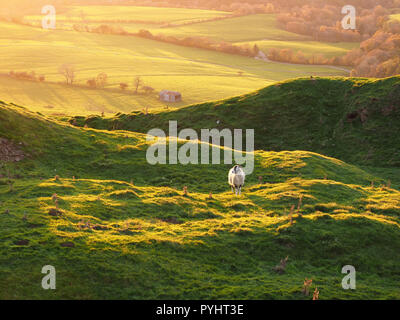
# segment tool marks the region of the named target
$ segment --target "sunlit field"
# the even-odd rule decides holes
[[[22,108],[0,103],[0,135],[27,145],[24,152],[35,155],[19,163],[9,163],[0,173],[23,177],[14,179],[10,186],[5,179],[0,179],[0,199],[3,209],[10,211],[0,215],[2,241],[0,247],[0,299],[276,299],[311,300],[301,292],[304,278],[313,278],[312,290],[319,288],[321,299],[399,299],[397,262],[400,250],[400,229],[398,217],[400,208],[399,168],[361,167],[367,165],[396,166],[396,149],[400,135],[395,135],[392,140],[379,140],[393,130],[385,126],[385,118],[377,113],[364,128],[373,133],[369,147],[377,151],[369,159],[362,143],[364,131],[346,122],[333,139],[330,133],[347,108],[361,101],[376,111],[382,106],[372,102],[359,91],[354,100],[342,98],[366,84],[366,96],[384,97],[387,90],[399,82],[398,78],[375,82],[340,79],[306,79],[279,83],[245,96],[150,115],[135,113],[113,118],[78,118],[76,127],[46,118]],[[216,119],[224,119],[223,127],[255,127],[258,150],[255,154],[255,173],[247,177],[242,197],[235,196],[226,185],[226,175],[229,165],[151,165],[146,162],[146,153],[149,143],[143,133],[125,130],[145,131],[151,126],[166,127],[170,118],[176,119],[185,127],[214,127]],[[43,261],[56,267],[60,276],[55,291],[38,289]],[[357,265],[357,290],[343,290],[340,285],[342,264]],[[119,126],[126,131],[83,128],[83,123],[95,127]],[[283,274],[274,269],[287,255],[289,259]],[[278,148],[299,150],[275,152],[262,149]],[[346,162],[321,153],[342,157]],[[300,151],[312,148],[320,153]]]
[[[231,13],[227,12],[208,10],[177,8],[163,8],[151,7],[129,6],[72,6],[56,17],[61,22],[110,22],[133,22],[137,21],[148,22],[154,24],[177,23],[184,23],[201,21],[218,17],[223,17],[231,15]],[[31,20],[41,21],[43,16],[37,15],[39,16],[28,16],[27,20],[33,19]]]
[[[359,47],[359,43],[351,42],[343,42],[335,43],[329,42],[307,41],[292,41],[270,40],[260,40],[262,41],[239,42],[239,44],[248,44],[252,46],[255,44],[264,52],[268,52],[268,50],[273,48],[278,49],[291,49],[295,52],[300,51],[306,56],[310,56],[314,55],[321,54],[328,58],[342,56],[344,55],[352,49]]]
[[[16,0],[0,3],[0,299],[197,300],[344,300],[399,299],[400,223],[400,27],[399,0],[385,0],[375,6],[370,1],[354,0],[354,8],[344,0],[243,0],[204,1],[74,0]],[[45,283],[42,267],[53,266],[57,276]],[[343,270],[350,265],[348,278]]]
[[[0,61],[0,72],[5,74],[11,71],[27,71],[46,76],[46,84],[19,82],[10,90],[5,86],[0,88],[3,100],[33,107],[37,110],[46,113],[85,114],[103,109],[114,112],[121,111],[125,112],[140,109],[165,107],[158,100],[157,93],[135,96],[119,91],[119,83],[126,82],[132,87],[134,78],[140,75],[144,84],[152,87],[159,91],[164,89],[180,91],[183,96],[183,101],[174,107],[201,102],[220,99],[248,92],[265,86],[276,81],[307,75],[346,75],[347,71],[328,66],[312,66],[290,65],[256,60],[252,58],[187,47],[131,36],[109,35],[60,30],[44,30],[27,26],[0,22],[0,55],[5,58]],[[59,67],[65,63],[74,65],[76,70],[75,84],[85,86],[88,79],[95,77],[101,72],[108,74],[108,81],[105,90],[99,90],[95,93],[89,89],[59,85],[57,90],[69,94],[47,94],[54,91],[48,82],[61,83],[65,81],[63,77],[58,71]],[[109,101],[106,107],[102,107],[105,98]],[[118,92],[107,92],[107,89],[116,89]],[[8,83],[3,77],[0,82]],[[48,109],[49,104],[55,108]]]
[[[310,37],[288,32],[278,28],[276,22],[276,18],[274,14],[258,14],[246,16],[229,18],[217,21],[208,22],[193,24],[186,26],[178,26],[155,30],[153,29],[154,32],[158,31],[167,34],[181,37],[194,35],[208,37],[213,39],[231,42],[238,42],[269,39],[270,40],[283,40],[288,41],[305,40],[309,40]]]

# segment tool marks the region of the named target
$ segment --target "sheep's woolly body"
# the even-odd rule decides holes
[[[244,175],[239,174],[235,174],[233,173],[229,175],[229,184],[233,187],[240,187],[244,185],[244,179],[245,179]]]
[[[245,178],[245,174],[243,170],[243,169],[238,166],[234,166],[229,172],[228,177],[228,182],[232,189],[232,191],[234,191],[236,195],[241,194],[241,189],[244,184]]]

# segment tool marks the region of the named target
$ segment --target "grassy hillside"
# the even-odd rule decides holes
[[[163,34],[180,38],[194,36],[201,37],[238,44],[248,44],[252,46],[256,43],[266,54],[270,48],[282,49],[288,48],[296,51],[301,51],[307,56],[321,54],[327,57],[342,56],[352,49],[359,47],[359,43],[348,42],[342,43],[332,43],[312,41],[312,37],[289,32],[278,27],[275,14],[256,14],[238,17],[231,17],[225,12],[203,10],[139,7],[127,7],[113,6],[110,11],[109,6],[74,6],[67,11],[67,15],[63,14],[58,16],[57,28],[72,30],[73,24],[78,24],[96,27],[103,23],[117,27],[122,27],[125,31],[135,33],[142,29],[148,30],[155,34]],[[42,16],[28,16],[26,20],[40,25]],[[206,21],[218,17],[225,17],[225,19],[213,21]],[[164,21],[160,21],[160,12],[162,17]]]
[[[110,11],[109,6],[74,6],[69,9],[66,14],[59,15],[57,27],[61,29],[72,30],[74,24],[86,25],[94,28],[102,24],[112,25],[116,27],[122,27],[125,31],[135,33],[142,29],[148,30],[155,34],[162,34],[180,38],[196,36],[238,44],[258,45],[261,50],[266,53],[272,48],[281,49],[290,49],[296,52],[301,51],[307,56],[321,54],[329,58],[344,55],[352,49],[359,47],[359,43],[350,42],[338,43],[311,41],[312,37],[289,32],[278,27],[275,14],[255,14],[238,17],[231,17],[225,12],[187,9],[130,7],[113,6]],[[26,20],[40,25],[42,16],[29,16]],[[218,17],[226,17],[222,20],[206,21]],[[162,17],[164,21],[160,21],[160,12]]]
[[[101,129],[119,129],[146,132],[152,128],[161,128],[168,131],[168,120],[177,120],[180,128],[189,127],[198,130],[205,128],[255,128],[255,144],[258,149],[278,151],[285,150],[307,150],[335,157],[353,163],[378,167],[389,166],[400,167],[400,155],[398,147],[400,143],[400,110],[398,106],[400,99],[400,77],[393,77],[379,80],[356,78],[302,78],[279,83],[249,94],[225,100],[191,106],[171,112],[167,111],[146,115],[140,112],[120,115],[110,118],[92,117],[71,119],[76,121],[77,125],[85,125]]]
[[[312,37],[289,32],[278,27],[275,14],[257,14],[230,18],[221,20],[181,26],[174,26],[166,28],[158,28],[149,26],[146,28],[155,34],[159,33],[179,37],[201,36],[216,40],[229,42],[240,45],[244,44],[248,44],[252,47],[256,44],[266,55],[270,49],[290,49],[295,52],[302,51],[308,58],[308,56],[321,54],[328,58],[344,55],[351,50],[359,47],[359,43],[351,42],[334,43],[328,42],[312,41]],[[124,25],[124,29],[134,31],[138,26],[132,26]]]
[[[321,299],[399,299],[398,283],[400,278],[397,266],[400,256],[400,193],[397,185],[381,186],[387,182],[377,173],[370,173],[336,159],[306,151],[255,152],[255,172],[248,178],[242,197],[234,197],[226,184],[227,165],[197,166],[148,165],[145,158],[148,143],[143,134],[124,131],[109,132],[73,127],[38,115],[23,108],[1,103],[0,108],[0,137],[5,138],[11,146],[24,152],[25,159],[16,163],[2,162],[0,184],[1,222],[0,247],[0,299],[27,298],[140,299],[311,299],[300,292],[305,277],[314,279],[311,291],[318,287]],[[57,291],[41,290],[41,268],[47,264],[55,265],[57,272]],[[341,266],[353,264],[357,271],[357,290],[341,290]],[[284,275],[272,269],[287,255],[289,259]],[[290,221],[288,214],[291,206],[298,205],[301,195],[302,202]],[[241,107],[239,100],[255,99],[259,92],[235,100]],[[214,106],[213,110],[228,108],[228,101]],[[188,186],[188,195],[183,195],[182,186]],[[298,85],[298,81],[280,86]],[[263,183],[259,183],[257,176],[263,176]],[[59,209],[55,208],[55,192]]]

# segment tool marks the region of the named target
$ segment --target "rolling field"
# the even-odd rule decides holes
[[[207,10],[198,10],[180,9],[162,8],[128,7],[117,7],[111,10],[116,15],[111,15],[107,8],[99,6],[87,7],[75,6],[68,11],[68,19],[63,14],[59,19],[59,27],[69,29],[77,22],[93,27],[100,25],[94,21],[103,21],[108,24],[122,27],[126,31],[134,33],[142,29],[148,30],[154,34],[162,34],[180,38],[193,36],[206,37],[214,40],[242,44],[247,43],[251,45],[257,44],[265,53],[272,48],[283,49],[288,48],[296,51],[301,50],[307,56],[314,54],[322,54],[329,58],[343,55],[352,49],[359,46],[359,43],[334,43],[313,41],[310,36],[301,35],[283,30],[277,27],[275,14],[255,14],[246,16],[229,18],[229,14],[225,12],[211,11],[207,16]],[[227,17],[227,19],[201,22],[187,25],[179,25],[186,22],[201,20],[202,14],[206,19],[218,17]],[[41,17],[27,17],[27,20],[39,22]],[[160,23],[158,16],[161,11],[166,21]],[[186,15],[188,20],[179,20]],[[132,19],[131,23],[126,22],[127,18]],[[125,12],[119,16],[119,10]],[[82,18],[81,12],[87,13]],[[143,14],[139,20],[139,12]]]
[[[398,176],[399,167],[366,169],[320,154],[302,150],[275,152],[259,150],[255,152],[255,172],[247,178],[242,197],[233,196],[226,182],[226,175],[229,165],[149,165],[146,160],[146,150],[150,143],[144,134],[125,131],[105,131],[73,127],[33,113],[24,108],[0,103],[0,136],[14,142],[27,155],[23,161],[3,164],[0,170],[1,233],[0,242],[0,299],[278,299],[311,300],[301,292],[304,278],[314,279],[310,291],[319,290],[319,299],[400,299],[398,263],[400,250],[400,181],[396,178],[389,186],[386,176]],[[283,83],[279,93],[273,85],[262,92],[236,98],[244,111],[254,105],[262,121],[264,109],[287,101],[292,92],[297,98],[298,113],[307,108],[307,103],[298,97],[302,95],[322,104],[333,114],[340,111],[319,97],[321,87],[337,80],[326,79],[304,83],[300,81]],[[54,265],[57,271],[57,290],[40,289],[41,269],[44,264]],[[348,264],[354,265],[357,271],[357,290],[343,290],[341,267]],[[291,131],[291,143],[302,139],[306,145],[309,136],[295,133],[283,118],[276,120],[278,126]],[[212,111],[233,107],[231,99],[213,106]],[[281,275],[274,268],[287,256],[289,262]],[[389,89],[393,82],[374,83],[373,89]],[[211,129],[216,123],[209,113],[202,117]],[[330,128],[318,126],[309,130],[322,133]],[[292,204],[297,208],[291,218],[289,213]],[[351,89],[347,81],[338,88]],[[273,133],[265,140],[281,138]],[[307,116],[313,118],[315,111],[311,108]],[[188,186],[188,194],[184,196],[182,188]],[[350,128],[357,129],[356,124],[345,124]],[[368,150],[356,144],[365,155]],[[190,110],[186,110],[186,119],[190,118]],[[178,141],[180,146],[187,141]]]
[[[399,114],[390,107],[400,102],[400,77],[380,79],[344,78],[303,78],[285,81],[242,96],[234,97],[226,100],[211,102],[185,107],[175,110],[164,110],[146,115],[142,113],[122,114],[107,118],[96,116],[83,118],[78,116],[68,121],[82,127],[86,125],[95,129],[111,130],[116,122],[119,129],[145,133],[154,128],[160,128],[168,132],[168,122],[175,120],[184,128],[191,128],[200,133],[200,129],[214,126],[220,129],[251,128],[255,130],[254,144],[256,149],[276,151],[294,150],[308,150],[346,161],[353,164],[377,167],[400,167],[400,127],[396,124],[400,121]],[[360,105],[369,112],[363,123],[360,118]],[[393,172],[391,180],[400,180]],[[349,119],[349,115],[354,115],[354,120]]]
[[[265,39],[274,40],[293,41],[310,40],[311,37],[296,34],[279,29],[276,25],[276,19],[274,14],[257,14],[247,16],[237,17],[216,21],[200,23],[184,26],[171,27],[155,30],[149,30],[155,33],[159,32],[164,34],[178,36],[176,37],[198,36],[202,36],[221,41],[225,41],[234,43],[239,42]]]
[[[38,74],[44,74],[48,82],[64,82],[63,76],[58,73],[58,67],[65,63],[74,65],[76,72],[76,83],[82,85],[102,71],[108,75],[107,88],[118,88],[120,82],[128,82],[132,91],[134,77],[140,76],[146,85],[153,87],[157,92],[163,89],[181,91],[184,100],[178,106],[219,99],[245,93],[265,86],[276,81],[308,75],[347,75],[345,71],[329,67],[290,65],[275,63],[268,63],[245,57],[194,48],[184,47],[136,37],[85,33],[61,30],[46,30],[25,26],[6,23],[0,23],[0,55],[4,58],[0,62],[0,73],[7,73],[11,71],[34,71]],[[78,90],[73,94],[56,93],[63,99],[62,104],[55,94],[48,94],[49,90],[46,85],[23,82],[16,84],[11,79],[9,85],[13,84],[12,89],[7,89],[7,79],[0,79],[6,85],[1,88],[1,100],[32,106],[45,113],[55,112],[39,106],[52,105],[57,109],[57,113],[74,114],[87,114],[89,105],[102,103],[107,100],[107,109],[123,111],[142,109],[146,106],[158,108],[161,104],[156,101],[156,96],[141,96],[127,95],[123,92],[111,94],[103,92],[93,100],[91,92],[81,88],[65,88],[69,93]],[[68,105],[74,109],[68,110]],[[237,74],[243,72],[242,77]]]
[[[162,8],[152,7],[130,6],[98,6],[92,5],[90,6],[72,6],[60,14],[57,15],[57,19],[61,22],[91,22],[114,23],[112,22],[136,21],[147,22],[151,24],[180,23],[184,23],[216,18],[217,17],[224,17],[232,14],[228,12],[196,9],[176,8]],[[26,19],[38,22],[43,18],[39,15],[37,16],[27,16]]]
[[[339,57],[344,55],[351,50],[359,47],[359,43],[351,42],[339,42],[339,43],[311,41],[291,41],[269,40],[259,40],[261,41],[240,42],[237,44],[248,44],[251,46],[257,45],[261,51],[266,52],[272,48],[279,49],[291,49],[295,52],[300,51],[307,57],[321,54],[328,58]]]

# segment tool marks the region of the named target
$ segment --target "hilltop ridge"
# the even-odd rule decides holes
[[[226,180],[229,165],[150,165],[146,160],[146,150],[149,145],[143,133],[116,130],[112,131],[75,127],[12,104],[0,103],[0,138],[23,153],[23,159],[2,161],[0,168],[0,223],[2,227],[0,243],[0,298],[63,299],[311,299],[300,292],[305,278],[313,278],[312,290],[318,288],[321,299],[353,299],[374,298],[399,299],[397,262],[400,258],[400,194],[398,181],[385,178],[397,172],[396,168],[365,170],[353,164],[310,151],[255,151],[255,172],[248,177],[241,197],[232,194]],[[54,265],[57,271],[57,291],[39,289],[43,264]],[[340,286],[342,277],[341,266],[353,264],[357,270],[357,290],[342,290]],[[289,260],[283,273],[277,273],[275,268],[288,255]],[[215,110],[235,107],[232,100],[230,106],[215,106]]]
[[[167,131],[169,120],[177,120],[179,128],[192,128],[196,130],[203,128],[255,128],[255,148],[274,151],[291,150],[306,150],[331,156],[351,163],[384,167],[400,167],[400,161],[400,92],[400,77],[380,79],[348,78],[315,78],[301,78],[280,82],[249,94],[218,101],[194,105],[175,110],[167,110],[162,112],[146,114],[138,111],[127,114],[118,114],[111,118],[103,118],[99,116],[79,117],[69,118],[69,122],[81,126],[86,125],[95,128],[109,130],[118,129],[145,133],[152,128],[160,128]]]

